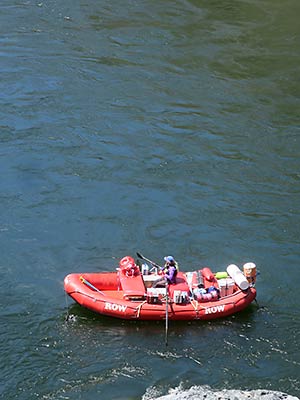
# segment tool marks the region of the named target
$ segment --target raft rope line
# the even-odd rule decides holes
[[[142,307],[146,302],[147,304],[147,300],[146,300],[140,304],[136,307],[136,311],[137,313],[136,318],[139,318]]]
[[[80,291],[76,289],[76,290],[73,291],[67,294],[71,295],[70,296],[75,293],[78,294],[83,295],[81,296],[85,296],[94,300],[94,302],[99,301],[104,301],[99,299],[94,299],[96,298],[92,296]]]
[[[197,318],[198,320],[199,311],[202,309],[206,309],[206,307],[204,306],[200,306],[200,303],[196,300],[192,300],[191,303],[196,313]],[[89,298],[93,299],[94,302],[104,302],[107,300],[101,299],[97,299],[94,297],[78,290],[75,291],[70,293],[70,294],[74,293],[78,293]],[[137,314],[135,318],[139,318],[142,307],[146,304],[148,304],[147,300],[145,300],[136,307],[134,309]],[[174,303],[174,301],[170,299],[169,302],[168,302],[173,313],[175,313],[172,306]],[[69,316],[68,309],[67,307],[67,315],[66,320],[68,320]],[[228,304],[236,304],[235,302],[231,302],[229,303],[225,303]],[[66,305],[67,303],[67,296],[65,292],[66,298]]]
[[[198,320],[199,311],[204,310],[208,307],[200,305],[200,303],[196,300],[191,300],[191,303],[194,308],[194,309],[196,313],[197,318]],[[228,302],[224,305],[228,305],[230,304],[235,306],[238,303],[231,301],[233,302]],[[239,299],[238,302],[242,300],[243,299]]]
[[[67,314],[65,318],[65,321],[68,321],[70,317],[69,310],[68,299],[66,291],[65,292],[65,298],[66,304]]]
[[[194,309],[196,314],[196,318],[198,318],[199,311],[198,309],[198,305],[199,305],[198,301],[193,299],[192,301],[191,299],[191,303]]]
[[[202,309],[206,309],[206,307],[204,306],[200,306],[198,301],[194,299],[190,301],[194,309],[196,314],[196,318],[198,319],[199,311]],[[78,293],[84,296],[91,298],[95,302],[100,301],[105,302],[106,300],[101,299],[97,299],[94,297],[78,290],[74,290],[76,291],[70,293],[70,294],[74,293]],[[143,305],[147,304],[147,300],[146,300],[141,303],[135,308],[135,312],[137,313],[136,318],[139,318],[141,310],[143,306]],[[65,291],[65,297],[66,301],[67,311],[66,322],[69,318],[69,314],[67,298],[67,294]],[[172,306],[174,302],[171,298],[168,302],[170,305],[170,307],[173,313],[174,313],[173,307]],[[225,304],[231,304],[235,305],[238,303],[234,302],[229,302]],[[162,301],[166,301],[166,296],[162,298]],[[243,299],[239,299],[238,302],[242,300]]]
[[[193,299],[190,302],[194,309],[196,314],[196,319],[198,319],[199,313],[199,311],[207,309],[205,308],[207,307],[200,305],[200,303],[198,301]],[[137,316],[135,317],[139,318],[142,307],[145,304],[147,304],[147,300],[146,300],[140,304],[136,307]],[[174,302],[172,299],[169,299],[168,303],[170,306],[172,313],[175,313],[172,306],[173,306]],[[166,300],[166,296],[161,299],[161,300],[163,304]],[[237,303],[233,302],[225,303],[227,304],[231,304],[235,305]]]
[[[197,316],[199,316],[199,311],[204,310],[208,307],[206,307],[201,305],[200,304],[196,299],[195,301],[194,299],[190,301],[196,313],[196,319],[201,319]]]
[[[108,300],[102,299],[98,299],[93,296],[90,295],[86,293],[82,292],[78,290],[75,290],[75,291],[68,293],[71,295],[72,293],[76,293],[89,298],[93,300],[95,302],[105,302]],[[137,312],[137,318],[139,317],[142,306],[146,303],[147,303],[147,300],[146,300],[140,304],[136,308],[128,306],[127,307],[131,308]]]
[[[143,306],[143,305],[148,304],[147,300],[145,300],[136,307],[137,316],[135,317],[139,318],[141,310]],[[172,313],[174,313],[173,307],[172,306],[174,302],[172,302],[174,301],[170,299],[169,298],[168,303],[170,306]],[[167,299],[167,295],[165,296],[161,299],[162,303],[166,303]]]

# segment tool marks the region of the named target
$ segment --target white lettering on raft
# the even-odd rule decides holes
[[[107,302],[105,302],[105,307],[103,308],[107,310],[116,311],[125,312],[127,308],[127,306],[123,305],[116,304]]]
[[[219,312],[223,312],[225,308],[225,305],[220,305],[212,307],[207,307],[205,310],[205,314],[211,314]]]

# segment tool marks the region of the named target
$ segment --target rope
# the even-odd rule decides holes
[[[140,305],[136,307],[137,316],[135,317],[139,318],[140,316],[141,309],[144,304],[148,302],[145,300],[145,301],[140,304]]]
[[[198,319],[199,312],[198,307],[199,304],[198,301],[193,299],[192,301],[191,299],[191,303],[194,309],[196,314],[196,318]]]
[[[66,291],[65,292],[65,297],[67,312],[65,319],[66,323],[68,321],[70,317],[69,310],[68,301],[68,297]]]

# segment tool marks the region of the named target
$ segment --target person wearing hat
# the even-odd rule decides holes
[[[159,285],[165,285],[166,283],[171,284],[175,284],[176,282],[176,277],[178,270],[178,265],[173,256],[166,256],[165,258],[164,256],[165,264],[163,270],[164,276],[156,281],[154,283],[152,287],[156,287]]]

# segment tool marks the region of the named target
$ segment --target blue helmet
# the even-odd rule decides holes
[[[165,259],[164,260],[167,262],[171,263],[175,263],[175,260],[173,256],[167,256],[163,258]]]

